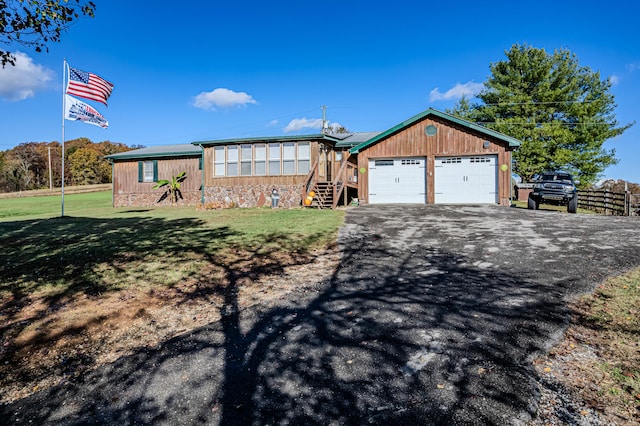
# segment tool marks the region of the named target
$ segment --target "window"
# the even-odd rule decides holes
[[[375,160],[375,165],[376,167],[383,166],[393,166],[394,164],[394,160]]]
[[[444,164],[451,164],[460,163],[462,162],[462,158],[458,157],[448,157],[450,158],[445,158],[441,159],[441,163]]]
[[[416,159],[402,159],[401,161],[401,165],[418,165],[420,164],[420,160]]]
[[[146,161],[138,161],[138,182],[156,182],[158,179],[158,160],[150,160]]]
[[[311,142],[274,142],[272,143],[251,143],[217,146],[213,146],[213,177],[258,176],[303,175],[309,174],[311,159]]]
[[[282,174],[287,175],[291,175],[295,174],[295,156],[296,152],[295,147],[295,143],[289,142],[287,143],[283,143],[283,162],[282,160],[283,169]]]
[[[154,165],[153,161],[144,161],[144,182],[154,182],[154,169],[153,165]]]
[[[310,143],[306,142],[299,142],[297,148],[298,170],[298,174],[308,174],[310,170]]]
[[[225,146],[218,146],[214,148],[214,176],[225,176]]]
[[[256,144],[255,147],[255,168],[254,173],[258,176],[262,176],[266,175],[266,145],[262,144]]]
[[[492,160],[488,157],[470,157],[470,163],[490,163],[491,161]]]
[[[241,176],[252,176],[252,145],[247,144],[245,145],[241,145]]]
[[[238,146],[227,146],[227,176],[238,176]]]
[[[268,146],[269,164],[268,174],[273,176],[274,175],[281,175],[280,166],[280,143],[269,143]]]

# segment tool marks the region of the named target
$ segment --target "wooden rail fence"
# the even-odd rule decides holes
[[[61,188],[57,187],[52,189],[31,190],[7,193],[0,193],[0,199],[16,198],[42,196],[61,195]],[[93,192],[112,190],[112,186],[111,182],[106,184],[83,185],[73,186],[65,186],[65,194],[75,194]]]
[[[640,194],[632,194],[629,192],[615,192],[607,190],[578,190],[578,207],[598,212],[607,215],[612,215],[635,216],[640,215]]]

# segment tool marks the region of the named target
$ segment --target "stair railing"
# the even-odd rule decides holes
[[[336,209],[339,202],[340,197],[345,187],[345,183],[346,179],[345,173],[347,169],[349,155],[348,151],[343,154],[343,158],[341,166],[337,173],[335,178],[332,183],[333,191],[332,209]]]
[[[303,206],[305,205],[304,202],[309,192],[314,186],[316,182],[319,161],[316,161],[312,168],[310,170],[306,177],[303,185],[304,191],[301,197]]]

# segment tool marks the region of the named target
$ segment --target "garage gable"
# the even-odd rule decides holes
[[[350,154],[358,160],[358,195],[362,203],[433,203],[462,204],[474,203],[509,205],[511,196],[511,152],[521,144],[517,139],[433,109],[429,109],[382,133],[375,135],[350,149]]]
[[[454,116],[431,108],[401,123],[350,149],[350,154],[357,154],[386,139],[390,136],[399,132],[430,116],[436,117],[458,125],[469,130],[486,136],[505,144],[507,149],[511,150],[520,146],[520,141],[514,138]],[[430,129],[426,129],[427,135]]]

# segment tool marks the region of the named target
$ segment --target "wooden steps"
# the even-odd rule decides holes
[[[313,185],[312,191],[315,192],[311,205],[307,207],[324,208],[333,208],[333,185],[329,182],[320,182]]]

